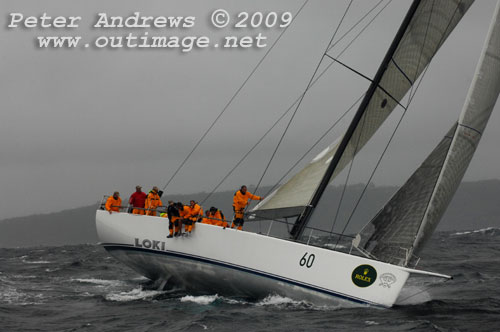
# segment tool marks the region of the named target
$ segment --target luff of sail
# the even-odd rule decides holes
[[[346,166],[369,140],[401,101],[471,5],[474,0],[465,0],[461,1],[453,0],[445,1],[421,0],[391,60],[388,64],[377,88],[371,98],[361,121],[362,125],[358,127],[335,169],[330,181]],[[260,217],[275,218],[299,215],[310,202],[330,163],[338,147],[339,139],[317,156],[303,169],[296,174],[292,178],[269,195],[251,211]]]
[[[416,256],[434,231],[459,185],[472,158],[500,92],[500,0],[496,8],[485,46],[481,55],[474,79],[469,90],[459,121],[452,129],[453,137],[443,158],[442,150],[449,138],[444,138],[422,165],[379,213],[360,233],[355,241],[355,246],[382,261],[406,266],[416,264]],[[433,169],[429,169],[432,159],[436,161]],[[438,176],[435,175],[438,168]]]

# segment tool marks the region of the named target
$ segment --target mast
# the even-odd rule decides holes
[[[421,0],[414,0],[401,25],[382,62],[371,84],[342,140],[318,186],[310,202],[306,207],[295,223],[290,233],[291,239],[296,240],[301,236],[313,212],[327,187],[334,172],[346,148],[361,120],[384,74],[405,33],[413,18],[420,4]]]

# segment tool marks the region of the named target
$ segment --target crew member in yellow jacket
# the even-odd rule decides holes
[[[120,212],[119,208],[120,209],[122,201],[119,195],[119,192],[114,192],[112,196],[109,196],[107,200],[105,205],[105,209],[111,214],[113,213],[111,212]]]
[[[158,188],[155,186],[149,193],[147,196],[145,203],[146,214],[150,216],[156,216],[156,211],[157,207],[162,205],[162,203],[160,197],[158,193]]]
[[[254,195],[247,191],[247,188],[244,184],[234,195],[233,199],[233,203],[234,219],[231,228],[237,227],[238,230],[241,230],[244,222],[244,211],[247,205],[249,200],[262,200],[263,198],[259,196]]]

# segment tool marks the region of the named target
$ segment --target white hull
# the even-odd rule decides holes
[[[198,223],[190,236],[167,239],[168,231],[168,221],[164,218],[118,213],[110,214],[99,209],[96,214],[97,233],[102,244],[112,255],[141,274],[153,280],[168,280],[168,282],[195,292],[209,294],[227,294],[255,298],[261,298],[273,293],[296,299],[321,304],[334,304],[345,299],[351,302],[364,303],[386,307],[391,307],[395,302],[411,271],[405,268],[343,253],[253,233]],[[368,265],[368,275],[366,267],[358,268],[363,265]],[[354,283],[354,278],[363,280],[355,280],[361,287]]]

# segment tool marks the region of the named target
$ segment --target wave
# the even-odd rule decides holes
[[[3,303],[13,305],[19,305],[23,306],[26,305],[35,305],[44,303],[44,298],[43,294],[28,295],[28,294],[19,291],[14,287],[9,286],[0,288],[0,303]]]
[[[452,232],[451,236],[460,236],[472,234],[478,234],[495,235],[500,232],[500,228],[490,227],[485,228],[476,230],[466,231],[459,232],[453,233]]]
[[[103,286],[120,286],[124,285],[124,282],[120,280],[109,280],[90,278],[77,278],[75,279],[70,279],[70,281],[75,281],[81,283],[85,283],[97,285],[102,287]]]
[[[277,295],[270,295],[265,298],[256,304],[259,306],[271,306],[290,305],[300,305],[304,302],[294,300],[286,297],[284,297]]]
[[[312,310],[325,311],[329,311],[336,310],[340,309],[344,307],[351,307],[351,304],[347,305],[341,304],[340,303],[328,305],[316,305],[306,301],[302,300],[303,301],[294,300],[290,298],[274,294],[266,297],[255,304],[256,306],[261,307],[272,306],[282,308],[291,308]]]
[[[160,291],[144,290],[141,288],[137,288],[127,292],[111,293],[106,295],[105,298],[106,300],[116,302],[127,302],[141,300],[151,299],[158,295],[164,293]]]
[[[22,262],[26,264],[50,264],[53,262],[43,260],[35,261],[28,261],[24,259],[22,259]]]
[[[375,325],[379,325],[381,324],[374,321],[365,321],[365,324],[369,326]]]
[[[203,305],[207,305],[212,303],[216,301],[219,297],[216,293],[215,295],[201,296],[193,296],[189,295],[185,296],[180,299],[181,302],[191,302]]]

